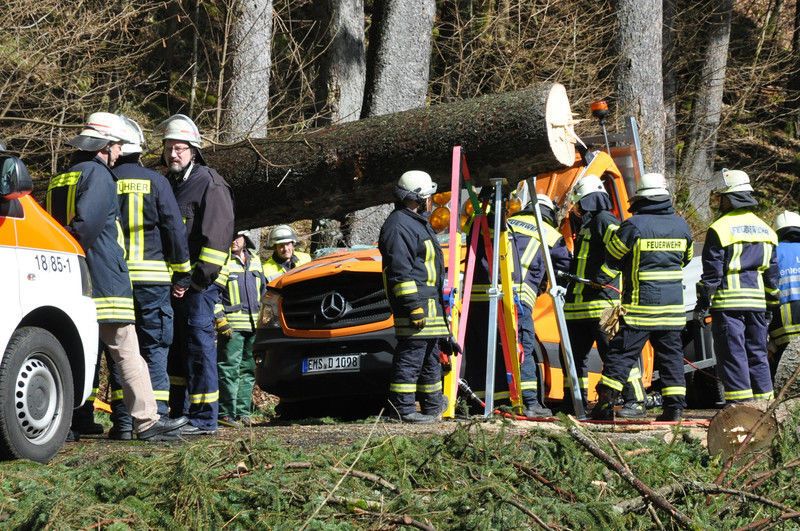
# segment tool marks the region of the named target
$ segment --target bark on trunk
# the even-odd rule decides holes
[[[709,197],[713,187],[713,172],[718,130],[721,118],[723,92],[729,45],[733,0],[722,0],[712,3],[714,11],[710,14],[707,28],[708,42],[704,57],[701,76],[692,112],[692,126],[687,143],[687,148],[681,164],[680,175],[686,181],[689,192],[689,203],[701,222],[710,221]]]
[[[428,87],[432,29],[436,7],[435,0],[379,0],[375,5],[371,29],[364,104],[362,111],[362,118],[377,116],[425,106]],[[380,228],[393,208],[391,202],[348,214],[343,225],[344,240],[347,245],[368,244],[377,241]]]
[[[312,218],[334,218],[357,209],[380,204],[392,200],[393,187],[401,172],[409,168],[425,168],[444,190],[449,186],[451,149],[455,145],[465,146],[473,177],[479,184],[494,176],[503,176],[514,182],[538,172],[572,164],[575,156],[570,109],[564,86],[545,82],[526,90],[366,119],[310,131],[287,138],[273,139],[252,139],[233,146],[204,150],[209,166],[216,168],[228,181],[235,191],[238,228],[245,228]]]
[[[232,68],[230,83],[231,90],[228,96],[227,131],[223,138],[234,141],[249,137],[266,137],[268,120],[269,83],[271,62],[272,0],[239,0],[234,2],[231,8],[236,10],[231,38]]]
[[[639,124],[645,171],[650,172],[664,172],[664,140],[665,116],[663,90],[662,59],[662,33],[657,29],[662,28],[662,0],[617,0],[616,9],[619,26],[617,41],[619,60],[617,71],[617,91],[619,98],[619,110],[622,116],[635,116]]]
[[[675,50],[676,32],[675,27],[677,10],[676,5],[676,0],[663,0],[662,58],[663,72],[663,93],[665,112],[664,152],[664,174],[672,189],[676,191],[675,181],[677,158],[676,148],[677,144],[677,133],[676,110],[677,88],[675,70]]]

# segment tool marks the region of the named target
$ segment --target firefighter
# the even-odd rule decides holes
[[[606,271],[621,271],[623,282],[622,305],[625,310],[618,333],[610,342],[600,382],[597,387],[599,400],[592,412],[592,418],[599,420],[613,420],[615,403],[647,340],[653,344],[660,369],[664,410],[657,420],[679,421],[685,405],[686,390],[683,367],[683,346],[681,336],[686,321],[683,297],[682,270],[693,257],[693,244],[691,232],[685,220],[675,213],[664,175],[656,173],[642,175],[629,209],[633,216],[622,223],[606,242],[606,262],[596,280],[603,284],[610,282],[616,273],[607,275]]]
[[[579,277],[593,280],[603,273],[614,280],[607,284],[619,289],[618,272],[610,270],[606,264],[606,243],[621,223],[612,212],[612,202],[600,178],[590,173],[577,182],[571,194],[572,214],[579,224],[574,249],[574,258],[570,266],[570,273]],[[619,292],[611,288],[597,288],[581,283],[571,283],[567,289],[564,310],[577,373],[581,384],[583,401],[586,408],[589,382],[588,377],[588,356],[595,341],[601,359],[605,364],[609,343],[605,333],[600,329],[599,320],[604,309],[612,307],[619,303]],[[624,390],[625,405],[619,414],[624,417],[641,417],[645,415],[644,396],[640,370],[637,364],[632,368]],[[572,392],[566,391],[564,396],[570,396]],[[565,378],[565,385],[569,385],[569,380]]]
[[[100,340],[119,369],[124,402],[133,419],[133,428],[139,439],[150,440],[176,439],[180,428],[187,423],[187,418],[167,419],[159,416],[145,360],[141,357],[134,323],[135,315],[131,283],[118,232],[119,207],[115,179],[111,169],[120,155],[122,144],[130,141],[129,133],[123,121],[115,114],[98,112],[90,115],[83,130],[67,143],[78,150],[73,154],[69,170],[50,180],[46,196],[46,209],[71,233],[84,249],[92,286],[92,296],[96,306]]]
[[[525,209],[509,217],[508,222],[509,234],[514,252],[514,270],[512,274],[515,291],[519,300],[518,309],[518,336],[523,349],[523,356],[520,368],[521,374],[520,384],[525,417],[546,417],[552,415],[552,411],[543,405],[544,378],[540,368],[544,361],[536,341],[533,318],[533,311],[545,274],[545,265],[541,250],[540,237],[535,212],[530,209]],[[550,249],[554,249],[560,239],[564,243],[559,232],[546,223],[545,238]],[[547,203],[542,199],[537,199],[543,212],[542,203]]]
[[[562,235],[558,229],[559,225],[555,205],[550,197],[545,194],[537,194],[536,198],[544,224],[544,230],[546,241],[554,270],[568,272],[572,259],[572,255],[568,248]],[[532,206],[523,211],[524,212],[529,210],[535,221],[535,215]],[[542,288],[541,293],[544,288],[544,283]]]
[[[168,416],[169,380],[167,370],[168,353],[173,337],[173,311],[170,299],[171,285],[189,273],[190,267],[185,228],[170,184],[164,176],[141,165],[140,157],[145,141],[141,127],[129,117],[120,116],[130,130],[133,142],[122,145],[121,155],[113,169],[116,178],[126,259],[132,283],[137,335],[141,354],[147,363],[160,416]],[[111,359],[109,364],[112,375],[112,428],[109,432],[110,439],[131,439],[131,419],[124,405],[123,394],[115,365]]]
[[[777,258],[780,277],[779,286],[780,292],[779,305],[774,306],[770,332],[770,336],[776,350],[772,358],[772,373],[774,373],[783,352],[790,341],[800,336],[800,215],[796,212],[785,211],[776,217],[775,228],[778,237]]]
[[[264,262],[263,268],[263,272],[268,282],[278,277],[288,271],[311,260],[310,255],[295,250],[298,240],[296,233],[289,225],[279,225],[272,228],[269,233],[267,245],[272,251],[270,258]]]
[[[206,166],[201,150],[201,135],[193,121],[185,115],[175,114],[160,124],[163,133],[163,159],[168,168],[168,174],[186,229],[190,261],[192,265],[191,273],[174,286],[172,291],[175,314],[175,336],[169,357],[170,391],[170,415],[183,413],[188,397],[188,413],[191,422],[181,430],[184,435],[213,435],[217,432],[218,401],[219,397],[214,307],[221,293],[215,282],[228,258],[230,245],[234,232],[234,214],[232,193],[228,184],[214,169]]]
[[[774,395],[767,354],[768,321],[771,316],[766,304],[778,300],[777,236],[770,226],[750,211],[758,204],[751,194],[753,190],[747,174],[740,170],[723,169],[718,173],[720,196],[719,210],[723,213],[708,229],[702,255],[703,273],[697,285],[697,302],[693,318],[702,324],[710,308],[715,351],[719,361],[726,402],[731,403],[754,399],[771,399]]]
[[[255,381],[255,365],[253,350],[260,300],[265,291],[266,281],[262,271],[262,265],[255,246],[245,231],[239,231],[231,244],[231,257],[228,262],[227,284],[223,290],[221,300],[215,308],[220,399],[219,400],[219,423],[224,426],[236,428],[251,424],[252,395]]]
[[[428,221],[421,213],[427,210],[431,198],[437,187],[426,172],[413,170],[402,174],[395,188],[396,206],[381,228],[379,239],[379,248],[382,258],[384,283],[394,320],[397,343],[393,359],[388,401],[401,421],[415,423],[429,423],[437,420],[444,406],[439,355],[439,341],[449,335],[441,300],[445,273],[442,253],[435,233]],[[419,397],[422,413],[415,411],[415,395]]]

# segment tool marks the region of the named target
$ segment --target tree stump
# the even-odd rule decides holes
[[[722,410],[713,417],[709,426],[707,437],[709,454],[714,455],[721,454],[724,459],[730,458],[751,432],[768,407],[769,401],[755,401],[731,405]],[[754,452],[767,447],[778,432],[778,422],[771,412],[754,433],[752,439],[741,455]]]
[[[776,394],[781,390],[800,364],[800,338],[796,338],[789,343],[783,353],[777,367],[774,382]],[[800,377],[793,382],[787,393],[787,397],[796,397],[800,396]]]

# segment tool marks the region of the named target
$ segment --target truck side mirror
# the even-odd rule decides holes
[[[20,158],[12,156],[6,155],[0,157],[0,195],[5,200],[14,200],[29,194],[33,187],[30,175],[25,165]]]

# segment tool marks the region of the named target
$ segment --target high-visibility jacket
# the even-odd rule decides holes
[[[605,245],[619,226],[619,221],[610,211],[603,210],[595,212],[587,212],[582,219],[582,225],[578,233],[574,248],[574,256],[569,272],[581,278],[595,280],[601,272],[614,280],[610,284],[619,288],[618,272],[610,269],[605,263],[606,250]],[[566,320],[599,319],[604,309],[615,305],[619,298],[619,294],[610,288],[596,289],[582,283],[571,283],[567,291],[564,309]]]
[[[198,163],[194,163],[185,173],[169,175],[177,203],[186,228],[190,261],[192,265],[191,282],[197,289],[205,289],[214,282],[228,259],[230,246],[234,232],[234,210],[232,193],[228,184],[215,170]]]
[[[515,288],[519,295],[520,302],[532,309],[535,304],[536,297],[545,274],[545,266],[537,223],[535,215],[527,211],[523,211],[508,218],[509,235],[514,253],[514,269],[512,276]],[[561,235],[551,227],[545,223],[545,237],[549,247],[553,247]],[[551,232],[546,231],[549,227]]]
[[[382,258],[384,286],[394,316],[395,334],[400,337],[428,338],[446,336],[448,332],[442,305],[442,293],[445,273],[443,255],[435,233],[426,219],[415,212],[399,205],[388,217],[381,228],[379,239],[379,248]],[[419,308],[424,311],[425,325],[421,330],[411,326],[409,317],[412,311]]]
[[[703,273],[698,284],[698,307],[716,310],[742,310],[765,311],[768,302],[778,304],[778,275],[777,258],[774,250],[777,243],[777,235],[767,224],[747,209],[736,209],[725,214],[712,224],[707,233],[703,253]]]
[[[84,249],[92,283],[92,296],[97,309],[97,319],[99,323],[135,323],[132,288],[122,246],[118,220],[119,212],[115,179],[109,167],[101,160],[86,152],[77,152],[72,159],[74,163],[67,171],[52,178],[49,182],[46,197],[46,210],[70,232]]]
[[[172,273],[186,274],[190,272],[189,255],[185,229],[177,203],[169,183],[164,176],[137,163],[128,162],[116,166],[112,171],[117,179],[117,190],[120,209],[120,219],[125,243],[126,257],[132,283],[141,285],[168,284],[172,283]]]
[[[257,254],[246,248],[244,262],[234,253],[228,261],[228,267],[227,284],[222,292],[221,301],[215,307],[215,314],[218,318],[224,315],[227,319],[232,330],[248,332],[255,330],[261,299],[265,291],[267,282],[263,274],[261,261]]]
[[[269,282],[294,268],[309,262],[311,258],[309,254],[295,251],[289,261],[283,261],[273,253],[273,255],[263,263],[263,273],[267,280]]]
[[[774,313],[779,314],[772,318],[774,327],[770,332],[773,341],[779,346],[787,344],[793,339],[800,336],[800,241],[796,242],[781,241],[777,248],[777,259],[780,277],[779,284],[779,310]]]
[[[623,282],[622,306],[628,311],[623,318],[626,324],[633,328],[659,330],[681,330],[686,322],[682,283],[683,277],[682,269],[693,257],[693,243],[690,229],[683,218],[674,213],[671,202],[667,200],[662,202],[643,205],[610,236],[606,245],[606,263],[608,269],[621,271]],[[595,280],[606,284],[609,278],[602,274]]]

